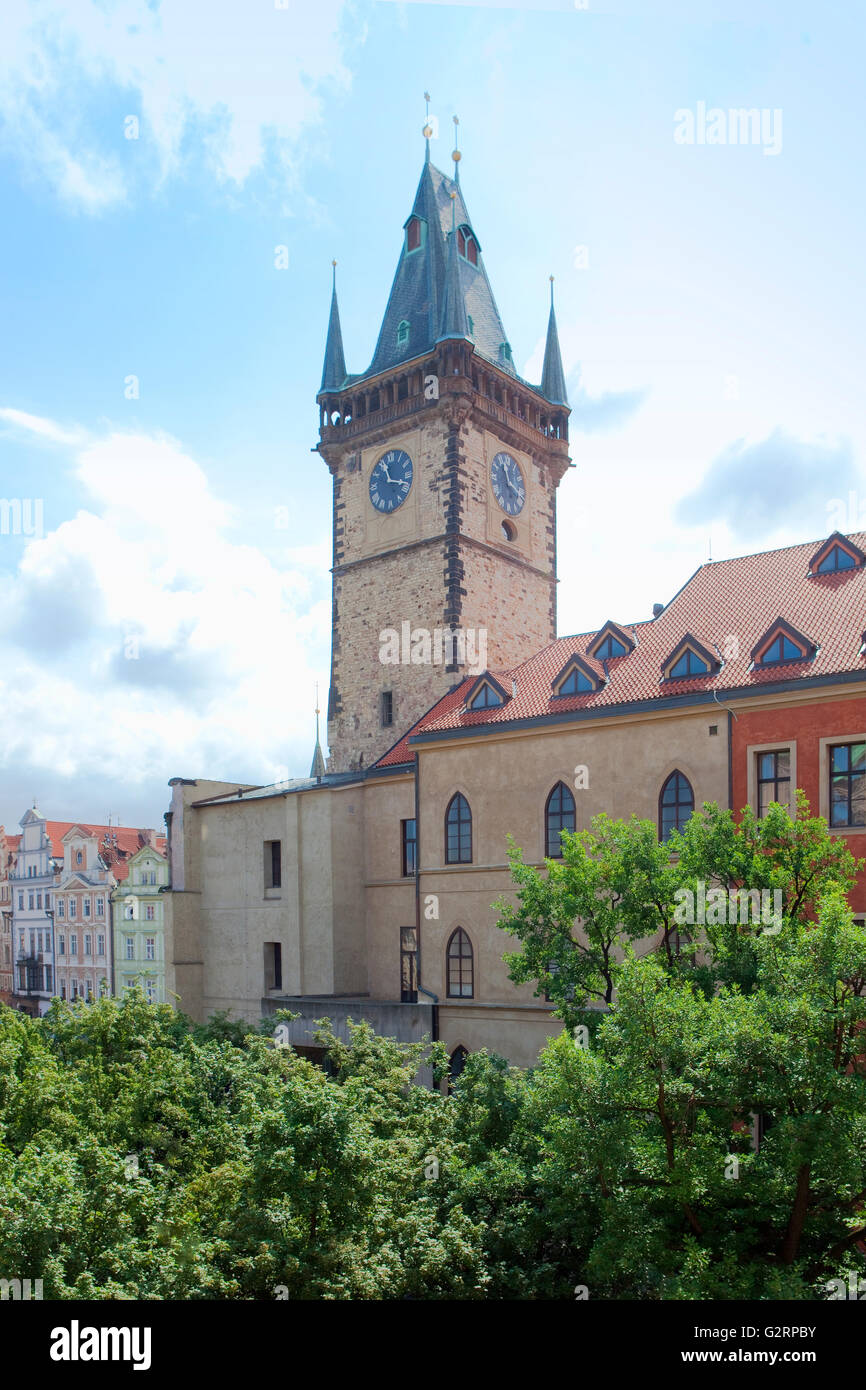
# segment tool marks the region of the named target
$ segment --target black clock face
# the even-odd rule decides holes
[[[375,465],[371,473],[369,487],[371,503],[379,512],[391,513],[404,502],[410,491],[413,479],[413,466],[411,458],[404,450],[394,449],[384,454]]]
[[[500,452],[494,457],[491,467],[491,481],[494,494],[501,508],[509,515],[516,516],[522,509],[526,499],[526,487],[520,467],[514,458],[506,452]]]

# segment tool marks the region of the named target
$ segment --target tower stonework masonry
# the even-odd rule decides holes
[[[375,352],[366,373],[347,374],[334,286],[319,405],[320,437],[318,447],[333,476],[333,647],[328,713],[329,770],[339,772],[367,769],[436,701],[468,674],[514,667],[556,636],[556,488],[569,465],[567,427],[569,414],[552,298],[542,383],[535,387],[518,377],[457,179],[448,178],[431,164],[428,151]]]

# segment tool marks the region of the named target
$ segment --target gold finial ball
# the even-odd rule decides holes
[[[456,191],[451,191],[449,195],[449,196],[452,200],[456,199],[457,195]]]
[[[456,163],[460,161],[462,157],[461,153],[457,148],[452,153],[452,160]]]
[[[337,260],[333,258],[332,263],[332,267],[336,267],[337,265]]]
[[[433,134],[432,127],[427,123],[423,128],[422,133],[425,139],[431,139]]]

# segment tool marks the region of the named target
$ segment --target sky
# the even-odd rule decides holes
[[[462,187],[520,375],[539,381],[551,274],[569,392],[573,464],[558,494],[560,634],[649,617],[704,562],[866,527],[862,327],[864,320],[864,13],[850,3],[552,0],[541,3],[398,3],[394,0],[3,0],[0,23],[0,495],[0,663],[0,821],[11,831],[34,799],[49,818],[161,827],[172,776],[264,783],[309,771],[317,681],[325,708],[330,650],[331,477],[313,446],[333,258],[349,371],[369,364],[423,160],[424,92],[431,92],[433,161],[448,172],[458,114]],[[762,114],[744,140],[727,114],[743,107]]]

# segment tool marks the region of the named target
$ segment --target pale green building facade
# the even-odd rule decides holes
[[[150,1003],[166,1002],[165,959],[165,891],[169,882],[169,867],[167,859],[154,848],[146,845],[127,862],[128,875],[112,892],[114,994],[121,996],[132,986],[139,984]]]

